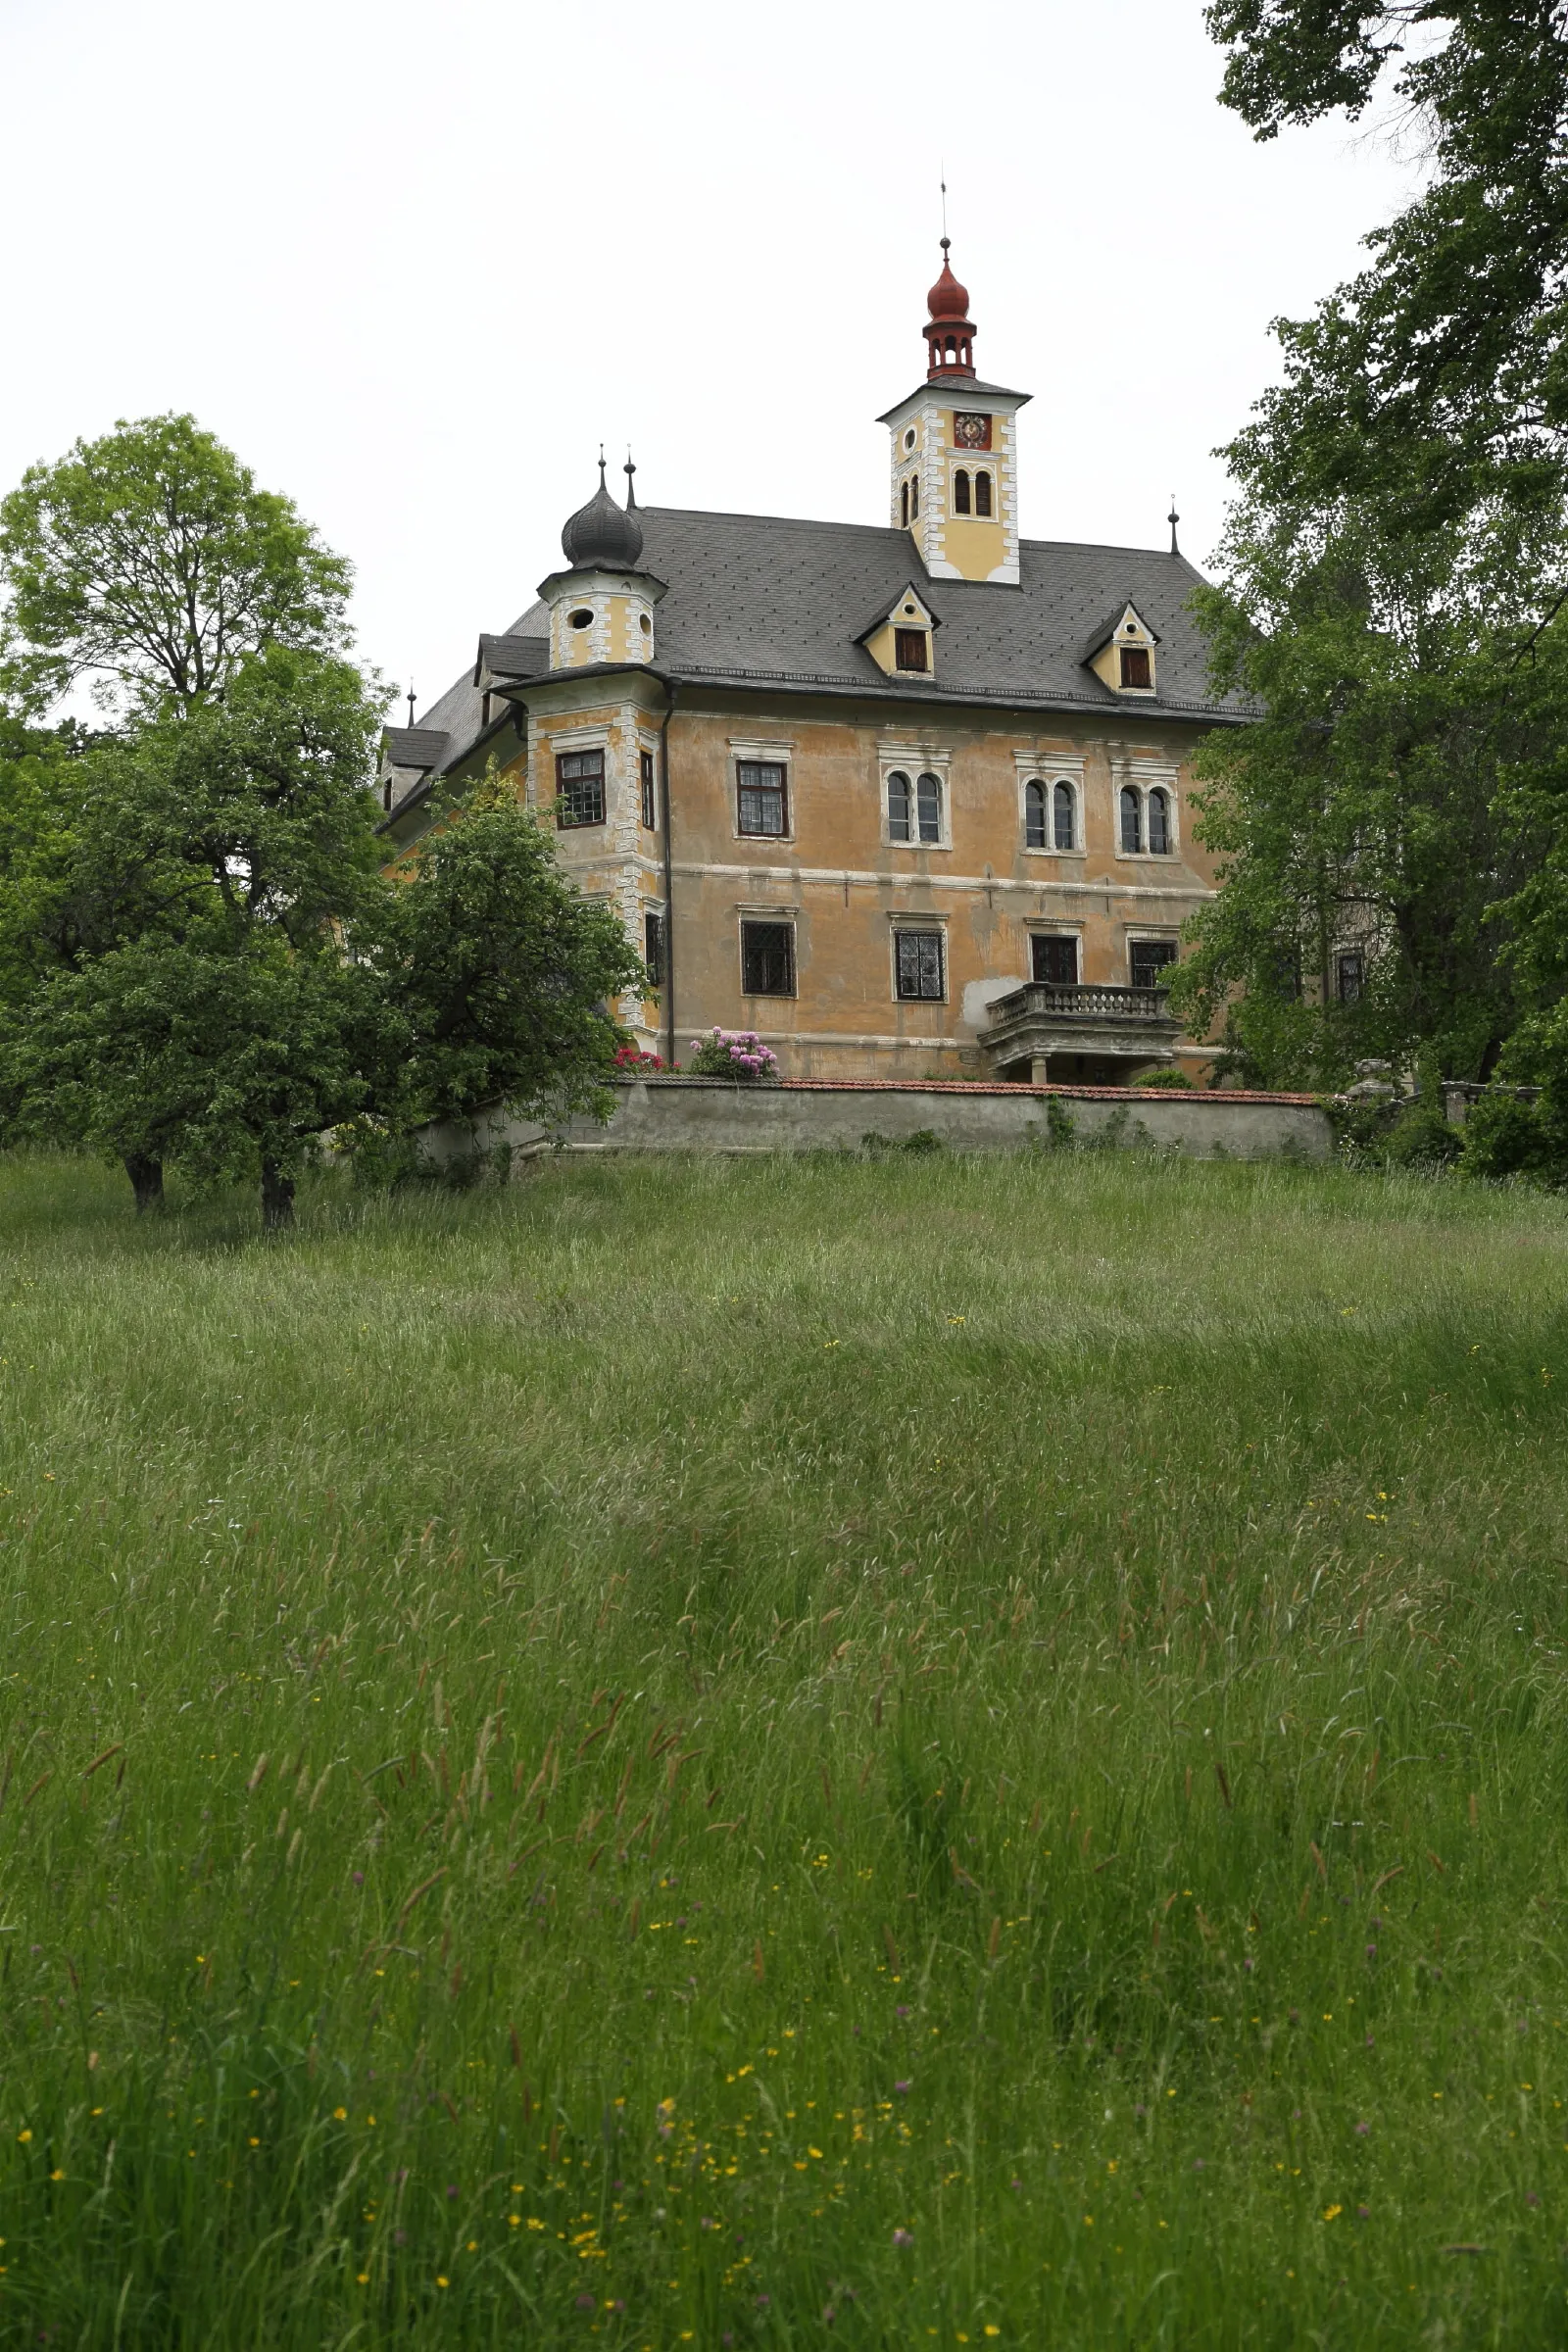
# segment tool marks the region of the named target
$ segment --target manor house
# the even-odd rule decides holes
[[[993,1077],[1116,1083],[1162,1061],[1200,1071],[1208,1057],[1179,1033],[1160,984],[1185,916],[1213,890],[1212,868],[1192,836],[1188,761],[1201,734],[1240,715],[1207,698],[1202,645],[1187,606],[1200,576],[1175,548],[1143,551],[1020,538],[1015,420],[1028,396],[977,376],[967,293],[951,272],[945,237],[943,270],[928,298],[925,376],[889,410],[889,521],[879,526],[637,506],[630,464],[624,508],[601,485],[563,531],[564,562],[506,632],[480,636],[475,663],[415,725],[387,730],[379,785],[391,860],[430,823],[433,795],[495,764],[559,831],[560,861],[584,892],[615,905],[659,992],[617,1007],[644,1047],[674,1060],[710,1025],[759,1031],[790,1077]]]

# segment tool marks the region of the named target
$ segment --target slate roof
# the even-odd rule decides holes
[[[544,675],[549,669],[549,636],[547,627],[536,636],[514,633],[480,636],[476,673],[487,673],[492,678],[526,679]]]
[[[924,579],[910,534],[901,528],[642,507],[643,567],[668,587],[658,613],[655,669],[675,679],[787,692],[841,693],[906,706],[920,700],[1109,714],[1127,706],[1084,664],[1085,632],[1098,615],[1131,602],[1160,641],[1155,697],[1139,697],[1137,725],[1160,715],[1233,721],[1245,715],[1239,705],[1216,703],[1207,688],[1204,646],[1187,606],[1202,576],[1183,557],[1163,551],[1030,540],[1021,542],[1018,588],[936,578],[917,590],[943,623],[930,679],[888,678],[858,642],[868,611],[887,613],[907,584]],[[549,615],[536,602],[502,635],[480,641],[487,674],[524,679],[543,676]],[[450,764],[470,747],[481,732],[482,706],[475,665],[425,715],[425,725],[451,735]]]
[[[434,769],[442,763],[447,752],[449,737],[445,731],[428,727],[388,728],[385,733],[385,747],[389,764],[397,767],[424,770]]]

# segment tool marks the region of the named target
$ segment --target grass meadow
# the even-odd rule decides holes
[[[71,1159],[0,1161],[0,2342],[60,2347],[463,2347],[1526,2346],[1568,2344],[1568,1755],[1563,1597],[1568,1520],[1568,1206],[1545,1197],[1346,1171],[1072,1153],[1028,1159],[545,1164],[504,1191],[368,1200],[322,1179],[285,1241],[263,1242],[248,1198],[134,1221],[122,1178]]]

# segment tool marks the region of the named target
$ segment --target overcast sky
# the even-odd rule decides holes
[[[980,374],[1035,394],[1020,422],[1024,534],[1158,546],[1174,486],[1186,551],[1202,561],[1221,526],[1225,473],[1213,456],[1275,370],[1269,318],[1302,312],[1357,265],[1357,240],[1410,192],[1410,171],[1379,144],[1332,123],[1261,146],[1215,100],[1222,61],[1203,33],[1200,0],[798,1],[771,11],[685,0],[590,10],[508,0],[0,0],[0,180],[7,359],[0,376],[0,485],[122,417],[185,408],[228,442],[354,561],[362,652],[424,707],[472,658],[478,631],[506,627],[558,560],[561,522],[591,491],[600,437],[617,465],[631,442],[644,503],[886,521],[888,454],[876,416],[923,376],[924,295],[939,267],[939,166],[946,162],[954,266],[970,291]]]

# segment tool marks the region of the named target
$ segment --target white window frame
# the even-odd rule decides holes
[[[1155,944],[1171,946],[1175,952],[1171,960],[1172,964],[1180,960],[1180,938],[1167,926],[1162,928],[1152,926],[1130,926],[1125,933],[1125,945],[1127,979],[1124,985],[1131,987],[1141,985],[1133,980],[1133,949],[1136,944]]]
[[[730,794],[729,820],[732,840],[742,844],[766,846],[795,843],[798,831],[793,740],[764,741],[730,738],[727,745]],[[740,765],[752,762],[775,764],[784,766],[786,831],[779,834],[743,833],[739,826]]]
[[[951,751],[911,745],[883,743],[878,746],[881,845],[900,851],[951,854],[953,848],[952,829]],[[941,789],[939,839],[934,842],[895,841],[891,834],[887,779],[896,771],[908,777],[911,793],[911,821],[918,826],[917,786],[920,773],[934,774]]]
[[[1085,758],[1078,756],[1039,758],[1034,754],[1015,750],[1019,839],[1026,857],[1058,858],[1084,856],[1086,847],[1084,798]],[[1063,851],[1054,847],[1054,821],[1051,796],[1056,783],[1066,784],[1073,797],[1073,848]],[[1044,848],[1030,848],[1027,835],[1027,787],[1034,781],[1045,786],[1047,793],[1047,822],[1048,842]]]
[[[738,906],[735,911],[738,993],[746,1004],[764,1002],[785,1003],[798,1001],[800,994],[800,939],[799,906]],[[790,963],[793,986],[788,992],[748,993],[745,987],[744,929],[749,924],[763,923],[786,929],[791,933]]]
[[[952,1000],[950,918],[946,913],[923,914],[905,911],[889,917],[889,976],[891,1001],[900,1007],[945,1004]],[[898,984],[898,936],[905,931],[924,934],[934,932],[940,934],[942,943],[942,992],[939,998],[905,998],[900,995]]]
[[[1083,986],[1085,929],[1083,925],[1047,918],[1026,919],[1024,927],[1026,937],[1029,942],[1029,985],[1065,985],[1058,983],[1036,983],[1033,976],[1033,941],[1036,937],[1051,938],[1071,938],[1076,944],[1077,980],[1072,985]]]
[[[1161,870],[1180,860],[1182,854],[1181,804],[1176,766],[1141,760],[1112,760],[1110,769],[1112,841],[1114,858],[1125,863],[1146,863]],[[1130,788],[1138,794],[1140,807],[1140,844],[1148,845],[1148,808],[1150,793],[1158,789],[1167,796],[1170,845],[1164,853],[1152,852],[1144,845],[1134,852],[1123,848],[1121,840],[1121,792]]]

